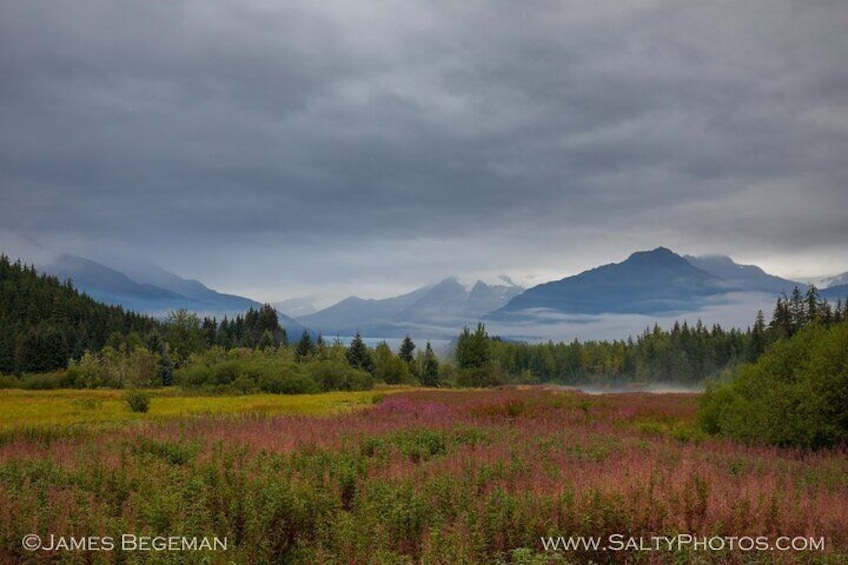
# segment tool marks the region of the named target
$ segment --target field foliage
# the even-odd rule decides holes
[[[411,392],[376,397],[374,393],[333,393],[311,397],[260,396],[214,399],[218,402],[317,401],[344,395],[366,395],[371,407],[323,417],[266,413],[214,414],[189,418],[155,418],[169,398],[155,397],[141,424],[83,428],[78,434],[59,436],[24,434],[6,436],[0,448],[0,562],[141,563],[463,564],[596,563],[841,563],[848,559],[848,458],[844,449],[811,453],[776,447],[760,447],[709,437],[699,431],[696,420],[697,396],[632,394],[592,396],[558,390],[511,390]],[[824,553],[655,552],[543,551],[540,536],[604,536],[615,533],[630,535],[824,536],[828,542]],[[33,532],[74,535],[205,535],[229,538],[228,552],[157,553],[81,552],[66,554],[30,554],[19,548],[22,535]],[[80,398],[103,401],[103,410],[120,400],[96,394]]]

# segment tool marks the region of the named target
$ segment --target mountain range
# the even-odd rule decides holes
[[[677,316],[696,315],[716,306],[747,311],[735,320],[745,320],[754,304],[767,308],[780,293],[790,293],[795,286],[805,290],[804,284],[768,274],[755,265],[739,265],[727,256],[682,256],[662,246],[652,250],[635,252],[622,262],[605,265],[524,290],[504,277],[505,284],[489,284],[479,281],[468,287],[453,276],[393,298],[371,299],[352,296],[317,312],[314,305],[320,297],[308,297],[276,303],[280,320],[293,340],[306,329],[329,336],[349,336],[358,331],[367,336],[394,338],[408,334],[421,338],[451,338],[463,327],[481,320],[498,325],[500,335],[525,335],[527,324],[539,323],[549,325],[608,321],[617,316],[611,331],[624,331],[618,320],[629,315],[631,325],[653,318],[666,319]],[[163,317],[169,312],[183,307],[201,315],[233,317],[261,304],[249,298],[217,292],[196,280],[186,279],[154,265],[131,265],[118,269],[78,256],[58,253],[37,267],[62,279],[70,278],[76,287],[102,302],[121,305],[137,312]],[[821,296],[832,301],[848,298],[848,283],[820,290]]]
[[[411,334],[425,337],[451,335],[464,325],[476,322],[486,314],[503,306],[525,289],[512,285],[489,285],[479,280],[469,289],[452,276],[432,285],[426,286],[400,296],[383,299],[365,299],[357,297],[349,297],[330,307],[313,314],[299,317],[299,321],[313,329],[329,335],[352,335],[358,331],[364,334],[374,336],[396,337]]]

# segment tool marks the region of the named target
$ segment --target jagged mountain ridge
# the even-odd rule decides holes
[[[522,291],[522,287],[503,285],[489,285],[478,280],[470,290],[461,284],[455,277],[449,277],[435,284],[426,286],[400,296],[383,299],[364,299],[357,297],[350,297],[314,314],[298,318],[303,324],[329,335],[351,335],[357,331],[374,336],[397,337],[409,332],[424,335],[449,335],[464,324],[474,322],[490,311],[498,308]]]

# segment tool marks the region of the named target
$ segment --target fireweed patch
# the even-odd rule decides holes
[[[390,394],[360,410],[321,416],[255,413],[164,418],[110,427],[80,427],[74,433],[10,432],[0,446],[0,562],[159,563],[477,563],[823,563],[844,560],[848,546],[848,460],[844,449],[811,452],[773,447],[757,447],[723,439],[687,436],[695,419],[698,396],[631,394],[591,396],[561,391],[532,389],[481,391],[418,391]],[[822,536],[827,542],[824,551],[761,552],[699,551],[685,547],[670,552],[618,551],[584,548],[563,552],[546,551],[539,540],[546,536],[678,536]],[[21,547],[21,538],[30,533],[61,536],[172,536],[228,539],[227,551],[156,552],[143,555],[118,551],[30,552]]]

